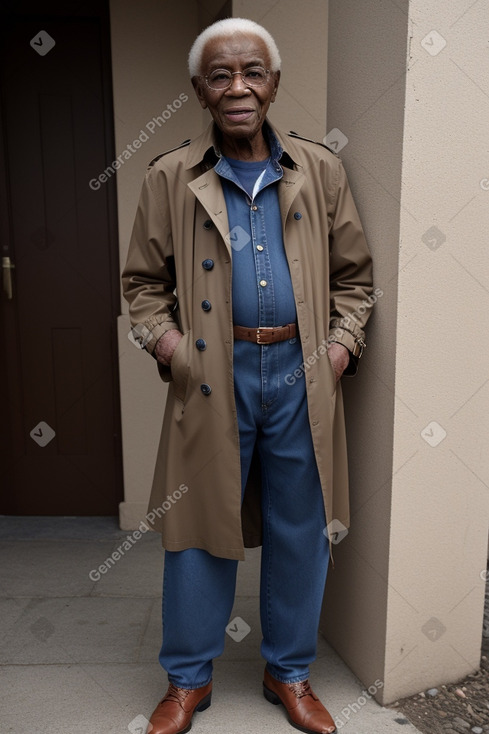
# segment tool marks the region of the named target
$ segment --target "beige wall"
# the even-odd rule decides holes
[[[326,636],[367,686],[384,677],[384,667],[392,462],[397,293],[397,279],[399,263],[399,209],[400,205],[407,20],[395,5],[371,2],[359,4],[356,0],[330,0],[329,25],[328,128],[338,128],[349,141],[339,153],[345,165],[374,260],[374,282],[385,293],[378,302],[367,327],[367,347],[357,377],[343,379],[349,450],[351,511],[351,527],[348,537],[334,548],[335,568],[329,575],[323,617]]]
[[[345,385],[350,442],[352,529],[336,550],[336,570],[330,577],[324,610],[325,629],[330,640],[366,685],[378,678],[385,682],[380,698],[385,703],[437,684],[458,679],[479,665],[484,583],[480,576],[486,564],[488,518],[487,403],[487,341],[482,337],[480,319],[488,304],[486,243],[489,177],[486,149],[489,88],[477,70],[483,69],[483,29],[488,24],[483,4],[413,0],[397,5],[374,1],[330,0],[329,125],[339,127],[350,140],[342,152],[374,255],[376,284],[385,291],[369,329],[368,348],[359,378]],[[442,44],[433,29],[446,39],[446,47],[435,53]]]
[[[398,296],[399,310],[397,333],[396,405],[394,428],[394,465],[399,471],[393,476],[387,637],[385,670],[390,679],[385,696],[396,696],[399,690],[415,691],[422,685],[455,680],[479,666],[484,587],[480,574],[486,567],[489,487],[488,437],[488,342],[481,338],[480,317],[489,307],[489,260],[487,254],[489,161],[487,151],[489,105],[485,30],[489,20],[486,4],[416,0],[410,3],[411,50],[406,95],[400,246],[406,266],[400,271]],[[446,41],[446,47],[434,57],[420,43],[434,28]],[[434,225],[447,239],[433,251],[422,240]],[[434,628],[443,624],[447,631],[434,643],[423,634],[423,626],[434,617]],[[442,437],[442,429],[447,437],[434,448],[426,442]],[[434,420],[442,427],[424,430]]]
[[[276,42],[282,58],[282,70],[280,86],[276,101],[270,109],[269,114],[271,121],[288,131],[292,130],[306,137],[322,140],[326,133],[327,20],[327,0],[307,0],[301,3],[292,0],[233,0],[233,16],[249,18],[261,24],[269,30]]]

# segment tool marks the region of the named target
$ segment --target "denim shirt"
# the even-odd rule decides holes
[[[278,194],[278,181],[283,177],[283,171],[279,163],[283,150],[272,132],[268,130],[271,153],[270,161],[248,163],[241,161],[234,161],[221,156],[214,169],[220,175],[227,209],[230,232],[229,236],[232,254],[232,303],[234,324],[249,327],[285,325],[297,321],[293,289],[283,243],[281,217]],[[257,179],[253,191],[247,192],[245,188],[251,171],[255,171]]]

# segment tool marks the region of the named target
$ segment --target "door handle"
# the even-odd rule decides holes
[[[8,300],[11,300],[13,291],[12,288],[12,279],[11,272],[15,265],[11,261],[9,256],[3,256],[2,259],[3,283],[3,288]]]

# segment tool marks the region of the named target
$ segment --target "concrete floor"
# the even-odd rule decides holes
[[[130,534],[120,531],[115,518],[21,518],[0,516],[0,612],[1,624],[0,657],[0,730],[2,734],[124,734],[144,734],[147,718],[167,688],[166,676],[157,659],[161,638],[161,581],[164,556],[157,533],[144,533],[98,581],[88,575],[102,564]],[[232,618],[242,618],[232,625],[236,639],[251,629],[239,642],[226,634],[226,651],[215,663],[213,702],[210,709],[194,716],[192,731],[196,734],[276,734],[295,730],[286,721],[282,707],[271,706],[262,696],[261,683],[264,664],[260,656],[260,631],[258,607],[259,549],[247,553],[247,561],[239,564],[238,589]],[[380,734],[384,732],[411,734],[417,731],[398,712],[382,708],[372,698],[353,714],[350,708],[362,695],[363,686],[321,637],[316,661],[311,668],[311,684],[337,721],[338,730],[345,734]],[[343,712],[349,711],[348,723]]]

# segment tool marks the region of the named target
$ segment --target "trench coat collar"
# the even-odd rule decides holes
[[[219,148],[217,125],[212,121],[204,132],[189,144],[185,166],[186,170],[201,164],[207,169],[214,166],[218,161],[221,155]],[[299,148],[291,138],[271,124],[267,118],[264,123],[265,135],[270,130],[277,140],[282,150],[281,156],[279,159],[281,165],[287,168],[299,170],[303,167]]]

